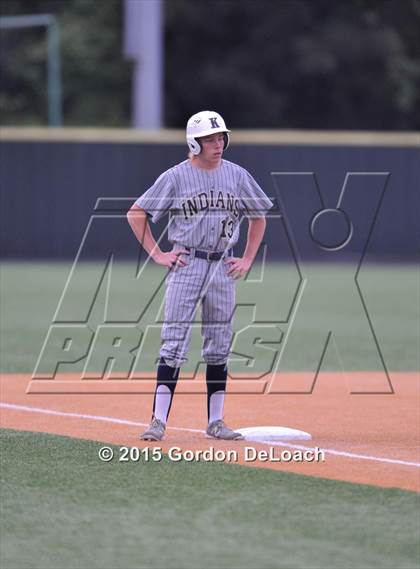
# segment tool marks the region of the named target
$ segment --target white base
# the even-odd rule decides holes
[[[262,426],[258,427],[254,427],[235,429],[235,431],[240,432],[245,438],[245,440],[254,441],[278,441],[301,440],[309,440],[313,437],[309,433],[295,429],[285,427],[273,426]]]

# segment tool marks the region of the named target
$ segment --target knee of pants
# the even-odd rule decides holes
[[[232,326],[230,325],[216,326],[206,326],[202,331],[204,339],[202,352],[204,358],[210,358],[216,356],[220,359],[220,355],[226,360],[230,352],[233,336]]]
[[[204,361],[208,364],[214,365],[218,365],[225,364],[229,358],[231,345],[230,341],[225,342],[227,343],[220,344],[213,342],[209,342],[205,344],[202,350],[202,354]]]
[[[184,364],[188,361],[189,341],[185,342],[184,341],[170,340],[164,340],[160,350],[160,356],[164,358],[167,364],[172,367],[179,367]]]
[[[160,355],[165,358],[165,361],[167,365],[174,368],[178,368],[180,367],[188,361],[188,357],[186,356],[178,356],[175,354],[170,354],[172,353],[166,351],[164,352],[163,353],[161,349]]]
[[[191,325],[188,323],[167,323],[165,322],[162,328],[161,338],[163,342],[170,341],[177,342],[181,342],[188,343],[191,332]]]

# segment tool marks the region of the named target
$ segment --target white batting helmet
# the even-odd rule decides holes
[[[187,123],[186,134],[187,143],[192,154],[197,155],[201,153],[201,146],[198,138],[221,132],[224,134],[225,143],[224,144],[224,150],[229,146],[229,131],[226,127],[224,120],[218,112],[210,111],[202,111],[190,117]]]

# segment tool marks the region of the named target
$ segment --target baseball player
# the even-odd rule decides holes
[[[224,423],[223,412],[227,378],[227,364],[233,335],[232,320],[235,303],[235,279],[240,278],[248,272],[256,255],[265,231],[266,224],[265,215],[273,205],[251,175],[243,168],[222,158],[223,152],[229,145],[229,132],[221,115],[212,111],[202,111],[192,116],[187,122],[186,137],[190,152],[187,159],[164,172],[156,181],[133,205],[127,215],[129,223],[139,242],[156,263],[169,269],[166,279],[165,308],[161,347],[152,417],[149,428],[139,437],[144,440],[158,441],[163,438],[180,369],[187,360],[192,324],[197,310],[201,307],[203,344],[202,353],[206,366],[208,424],[206,435],[217,439],[234,440],[242,439],[241,434],[232,430]],[[168,238],[174,247],[166,253],[160,249],[152,234],[148,220],[155,222],[169,212]],[[232,248],[238,240],[240,221],[244,214],[248,219],[248,231],[246,247],[242,257],[234,257]]]

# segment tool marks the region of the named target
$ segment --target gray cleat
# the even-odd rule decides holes
[[[140,435],[140,439],[143,440],[154,441],[158,441],[162,440],[165,432],[166,426],[164,423],[155,417],[153,417],[148,429]]]
[[[206,435],[213,438],[227,440],[245,440],[242,434],[234,431],[228,427],[226,425],[222,419],[211,422],[208,426],[206,431]]]

